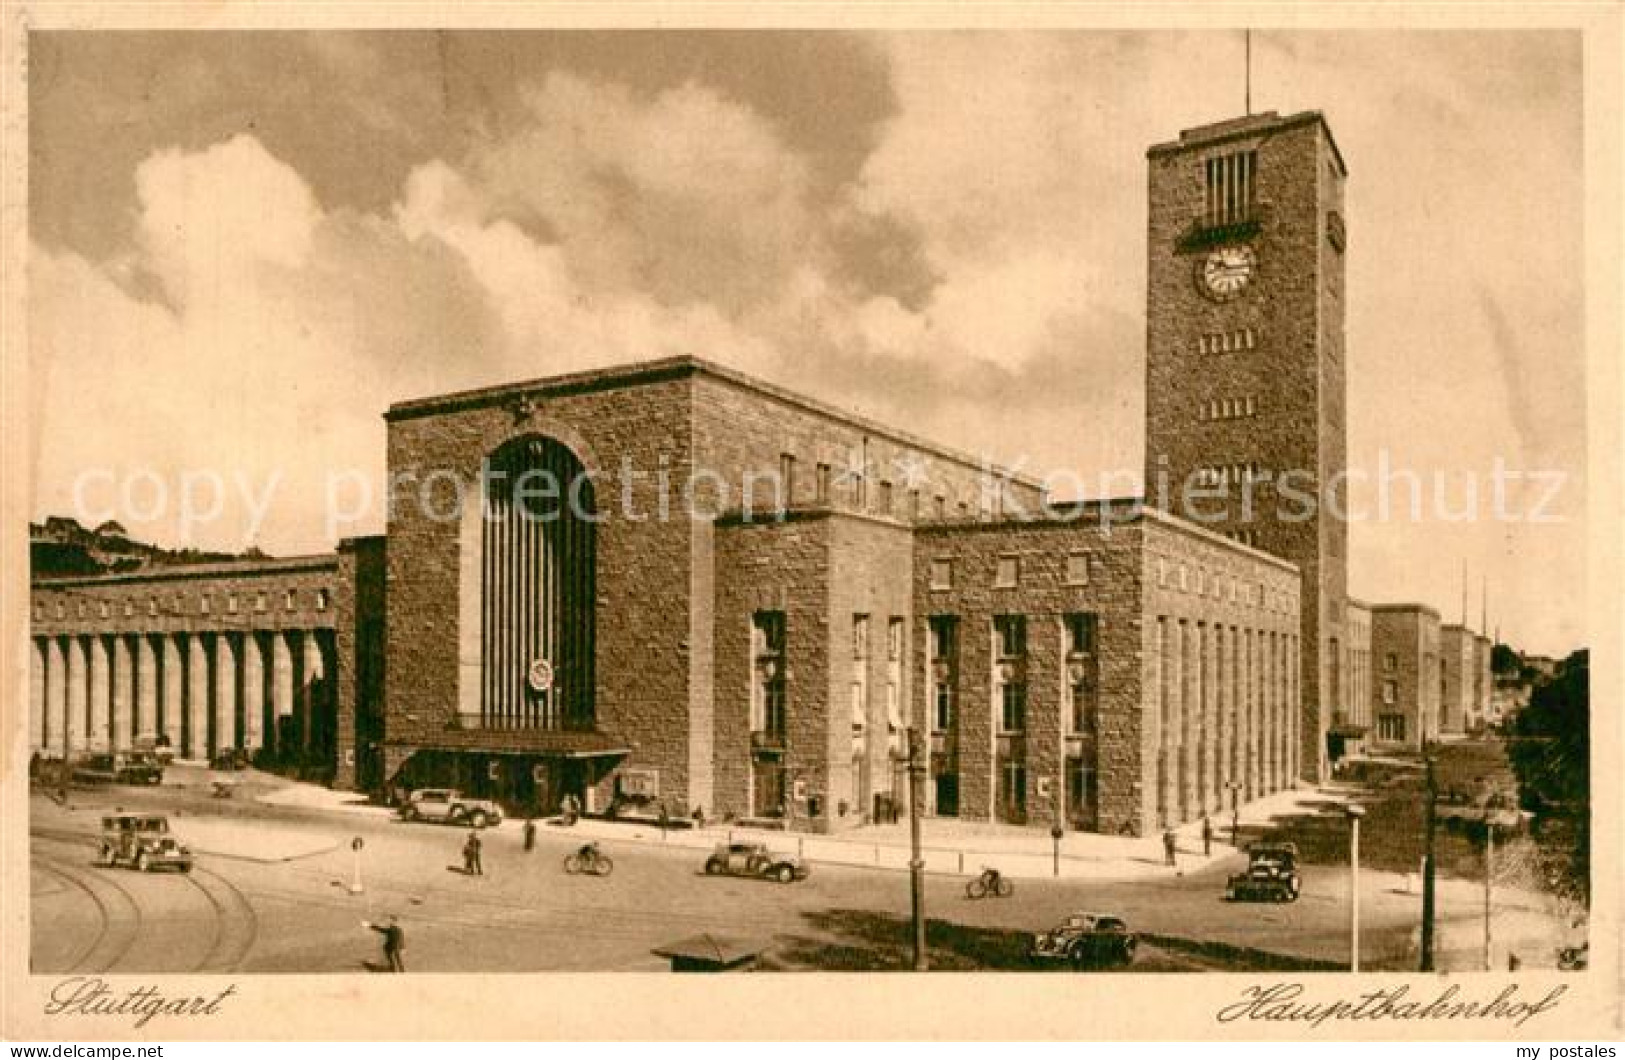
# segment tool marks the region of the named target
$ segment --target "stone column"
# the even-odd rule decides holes
[[[115,750],[126,750],[131,748],[135,729],[134,720],[134,686],[132,668],[132,654],[127,635],[119,634],[112,637],[112,694],[110,724],[110,747]]]
[[[150,741],[156,738],[158,730],[158,680],[156,654],[149,635],[144,633],[136,635],[136,689],[135,734],[138,741]]]
[[[210,753],[208,708],[210,700],[209,668],[207,655],[201,635],[193,634],[188,637],[187,672],[186,746],[186,757],[193,759],[209,759]]]
[[[242,746],[251,752],[264,747],[264,696],[265,676],[261,646],[257,634],[251,631],[243,635],[242,654],[242,668],[243,680],[242,691],[243,713]]]
[[[30,751],[42,750],[46,747],[47,735],[45,700],[46,661],[41,639],[36,637],[30,637],[29,729]]]
[[[301,645],[301,661],[300,678],[297,688],[297,705],[299,737],[301,748],[307,751],[311,748],[316,706],[315,684],[324,677],[323,659],[315,632],[306,629],[298,634]]]
[[[286,632],[273,630],[272,635],[272,700],[273,738],[275,749],[280,753],[291,750],[280,741],[288,728],[284,720],[294,714],[294,680],[292,656]]]
[[[61,638],[53,636],[46,639],[46,724],[51,754],[62,755],[66,752],[68,727],[67,667]]]
[[[185,695],[185,664],[178,638],[173,634],[163,634],[161,647],[163,664],[161,700],[162,704],[162,731],[175,754],[179,756],[182,752],[183,728],[183,714]]]
[[[99,634],[89,638],[90,687],[90,716],[88,742],[90,748],[97,751],[111,751],[111,731],[110,722],[111,688],[109,654],[105,640]]]
[[[1199,688],[1197,676],[1194,626],[1182,619],[1179,624],[1180,683],[1179,690],[1180,745],[1179,750],[1179,796],[1175,821],[1180,823],[1190,819],[1196,795],[1195,728],[1199,718],[1200,707],[1197,695]]]
[[[74,754],[82,753],[87,747],[89,692],[86,648],[82,637],[70,635],[68,642],[67,730],[69,751]]]
[[[238,672],[236,650],[231,633],[221,632],[215,636],[214,726],[215,738],[214,748],[216,752],[239,747],[241,743],[236,722]]]

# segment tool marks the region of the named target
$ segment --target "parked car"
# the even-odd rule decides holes
[[[799,858],[773,853],[764,843],[719,843],[705,862],[705,873],[712,875],[730,875],[772,879],[782,883],[789,883],[807,878],[808,868]]]
[[[1035,935],[1028,956],[1037,963],[1068,962],[1075,967],[1084,967],[1132,963],[1137,947],[1138,939],[1120,916],[1090,912],[1077,912],[1069,915],[1053,929]]]
[[[92,783],[157,784],[162,780],[163,768],[156,758],[141,752],[126,753],[106,753],[90,755],[79,761],[73,768],[73,776],[75,780]]]
[[[1248,847],[1249,863],[1245,871],[1230,877],[1227,884],[1227,898],[1232,901],[1290,902],[1298,899],[1301,883],[1298,865],[1298,852],[1294,843],[1260,843]]]
[[[250,756],[248,752],[240,747],[220,750],[211,758],[210,763],[212,769],[224,771],[237,771],[247,768],[250,764]]]
[[[127,866],[142,871],[151,871],[160,868],[176,868],[185,873],[193,868],[193,856],[189,849],[170,833],[167,818],[161,815],[141,814],[116,814],[102,818],[102,833],[98,853],[98,863],[106,867]]]
[[[482,827],[499,824],[503,818],[500,807],[492,800],[468,796],[456,789],[444,788],[424,788],[413,791],[401,807],[401,817],[411,821],[425,821]]]

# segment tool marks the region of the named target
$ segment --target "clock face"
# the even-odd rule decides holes
[[[1250,245],[1216,247],[1199,265],[1201,288],[1216,299],[1228,299],[1238,294],[1248,285],[1256,269],[1256,253]]]

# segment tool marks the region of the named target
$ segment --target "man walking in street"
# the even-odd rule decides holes
[[[394,914],[389,914],[382,924],[362,921],[363,926],[380,933],[383,937],[383,950],[389,972],[400,973],[405,972],[403,955],[404,945],[404,932]]]
[[[481,860],[481,850],[482,844],[477,830],[471,831],[463,849],[465,868],[465,873],[469,875],[483,875],[483,868]]]
[[[1173,828],[1167,828],[1163,834],[1163,843],[1165,855],[1165,864],[1170,867],[1176,867],[1177,838]]]
[[[523,846],[525,851],[529,852],[534,848],[536,836],[536,825],[533,817],[527,816],[523,828]]]
[[[1211,847],[1213,836],[1213,831],[1210,817],[1204,813],[1202,828],[1203,851],[1204,857],[1211,857]]]

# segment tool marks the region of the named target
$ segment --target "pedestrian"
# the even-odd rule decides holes
[[[523,828],[523,843],[524,849],[528,852],[534,848],[536,836],[536,825],[533,817],[527,816]]]
[[[1204,813],[1202,828],[1202,836],[1204,857],[1211,857],[1211,848],[1213,836],[1213,831],[1210,817]]]
[[[380,933],[383,937],[382,941],[384,954],[389,971],[393,973],[401,973],[405,972],[403,955],[404,945],[404,933],[395,914],[389,914],[382,924],[362,921],[363,926]]]
[[[658,824],[663,840],[670,826],[670,815],[666,805],[663,801],[659,804],[658,815]]]
[[[1165,864],[1170,867],[1176,867],[1177,838],[1173,828],[1167,828],[1163,834],[1163,843],[1165,854]]]
[[[481,858],[482,843],[477,830],[470,832],[464,848],[465,872],[470,875],[483,875],[483,868]]]

